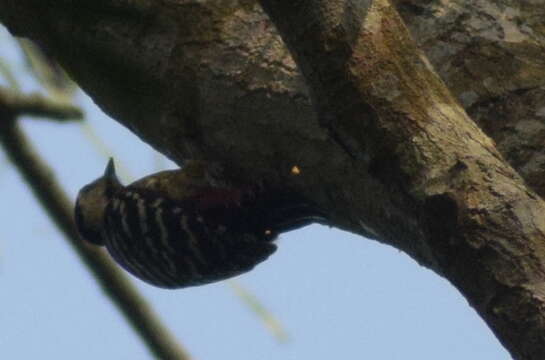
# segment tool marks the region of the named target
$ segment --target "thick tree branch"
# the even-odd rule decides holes
[[[459,100],[469,114],[489,136],[495,140],[498,149],[531,187],[543,197],[545,193],[545,78],[545,28],[542,23],[545,16],[545,0],[526,2],[515,0],[452,0],[446,1],[394,0],[418,44],[448,86],[453,95]]]
[[[496,151],[493,143],[466,115],[416,47],[395,9],[385,0],[354,1],[350,0],[260,0],[291,50],[310,87],[323,124],[345,144],[350,144],[358,160],[357,166],[396,196],[389,200],[408,218],[413,210],[413,218],[401,220],[415,225],[404,235],[381,226],[380,235],[393,241],[417,241],[418,245],[413,255],[445,276],[458,287],[492,328],[499,338],[517,359],[545,359],[545,219],[537,214],[545,214],[545,206],[541,199],[525,188],[525,184]]]
[[[137,133],[162,152],[179,162],[190,157],[214,158],[232,162],[234,155],[248,163],[250,149],[257,157],[272,159],[268,150],[283,138],[282,148],[302,140],[297,129],[306,128],[305,147],[315,160],[325,144],[319,141],[320,132],[314,128],[314,115],[307,101],[303,82],[269,22],[252,0],[165,1],[102,1],[73,6],[78,2],[23,0],[18,1],[2,0],[0,4],[0,19],[15,33],[39,41],[61,60],[76,79],[104,110]],[[417,40],[454,94],[498,145],[500,151],[539,194],[545,194],[545,151],[542,145],[545,138],[545,74],[542,55],[545,50],[545,29],[541,24],[545,11],[545,0],[522,4],[517,0],[479,0],[427,1],[395,0]],[[270,119],[293,119],[289,122],[274,122],[277,131],[264,139],[258,134]],[[288,155],[298,152],[291,148],[277,167],[301,160]],[[160,119],[164,126],[156,127],[151,119]],[[246,141],[228,141],[243,134]],[[253,162],[248,168],[259,169],[259,162]],[[238,119],[233,127],[231,122],[224,119]]]
[[[72,216],[72,206],[67,196],[58,184],[52,172],[32,148],[30,142],[16,124],[16,115],[29,104],[36,104],[35,97],[25,98],[21,95],[5,97],[6,92],[0,92],[0,142],[8,157],[17,168],[48,215],[64,234],[69,243],[94,276],[104,292],[124,316],[128,322],[142,339],[150,351],[159,359],[185,360],[190,358],[160,321],[147,302],[138,292],[115,263],[111,261],[104,251],[96,247],[88,245],[79,238]],[[44,107],[44,113],[63,118],[69,114],[76,115],[81,115],[80,111],[70,105],[63,109],[59,106],[53,109],[49,106]],[[32,106],[32,112],[36,115],[42,115],[40,111],[36,112],[36,106]],[[40,100],[37,104],[44,105],[46,101]]]

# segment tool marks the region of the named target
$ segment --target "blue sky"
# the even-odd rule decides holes
[[[173,291],[154,288],[133,279],[161,317],[196,360],[224,359],[242,360],[295,359],[391,359],[448,360],[452,359],[507,360],[511,358],[478,315],[449,283],[416,263],[404,254],[390,247],[337,230],[315,225],[282,235],[278,241],[279,251],[251,272],[237,278],[237,282],[253,293],[282,324],[291,337],[287,343],[280,343],[225,282]],[[152,359],[146,349],[103,294],[93,279],[43,212],[15,170],[0,152],[0,235],[0,359]],[[73,199],[80,187],[102,174],[107,159],[80,124],[60,124],[24,118],[22,124],[41,154],[49,161],[59,180]],[[76,99],[85,110],[93,131],[134,179],[174,165],[160,157],[146,144],[98,110],[89,98],[80,93]],[[9,62],[27,91],[39,88],[28,75],[7,33],[3,29],[0,33],[0,57]]]

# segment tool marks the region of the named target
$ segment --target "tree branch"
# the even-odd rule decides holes
[[[542,25],[542,20],[545,16],[545,0],[521,3],[517,0],[451,0],[447,1],[393,0],[416,41],[443,80],[471,117],[496,143],[497,148],[531,188],[543,197],[545,196],[545,146],[545,68],[542,55],[545,51],[545,29]]]
[[[74,107],[63,108],[46,106],[42,107],[47,101],[36,101],[35,97],[25,99],[21,95],[4,98],[5,90],[0,95],[0,142],[8,157],[17,168],[46,212],[65,236],[69,243],[92,274],[104,292],[110,299],[141,338],[150,351],[159,359],[185,360],[190,358],[160,321],[147,302],[138,292],[126,277],[101,249],[88,245],[79,238],[72,216],[72,205],[68,198],[55,179],[53,173],[32,148],[30,142],[16,124],[16,118],[14,114],[24,113],[23,109],[29,109],[21,104],[35,104],[30,107],[35,115],[46,113],[66,120],[69,114],[77,115],[82,113]]]
[[[322,123],[344,143],[349,144],[358,161],[356,166],[384,187],[384,194],[399,212],[405,219],[394,219],[388,206],[383,208],[387,222],[377,218],[369,218],[381,236],[406,248],[412,242],[412,255],[448,278],[468,299],[516,359],[544,359],[545,353],[545,220],[536,214],[545,214],[545,207],[541,199],[526,188],[524,183],[496,150],[493,143],[471,120],[457,103],[416,46],[395,9],[385,0],[354,1],[350,0],[261,0],[262,5],[275,23],[306,78]],[[402,234],[393,226],[397,221],[409,225]]]
[[[70,104],[55,102],[45,98],[39,94],[24,95],[16,93],[0,86],[0,106],[6,111],[10,111],[13,117],[24,116],[44,117],[50,120],[55,120],[60,122],[69,121],[75,121],[82,120],[84,115],[80,108]]]

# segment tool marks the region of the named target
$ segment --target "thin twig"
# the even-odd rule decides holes
[[[159,359],[176,360],[186,360],[190,359],[186,352],[177,342],[167,329],[159,320],[147,302],[138,292],[119,269],[106,255],[101,249],[91,246],[80,240],[73,221],[72,212],[72,205],[67,196],[59,185],[50,169],[33,149],[25,134],[18,127],[14,110],[1,106],[7,103],[0,101],[0,142],[8,157],[17,168],[48,215],[65,235],[69,243],[92,273],[104,292],[123,314],[128,322],[139,335],[152,353]]]
[[[8,111],[15,117],[22,115],[41,117],[62,122],[67,121],[79,121],[83,119],[83,113],[79,107],[70,104],[52,101],[39,94],[24,95],[2,87],[0,87],[0,106],[4,111]]]
[[[262,322],[275,338],[282,343],[288,342],[290,339],[289,335],[278,320],[263,304],[256,296],[247,290],[236,281],[234,280],[230,280],[226,282],[243,303],[256,315],[260,318]]]

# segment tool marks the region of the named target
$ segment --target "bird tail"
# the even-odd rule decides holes
[[[266,220],[268,226],[276,233],[288,232],[314,223],[327,224],[327,215],[317,205],[306,199],[298,195],[290,194],[281,195],[276,193],[277,196],[273,196],[267,200],[265,205],[261,214],[262,218]]]

